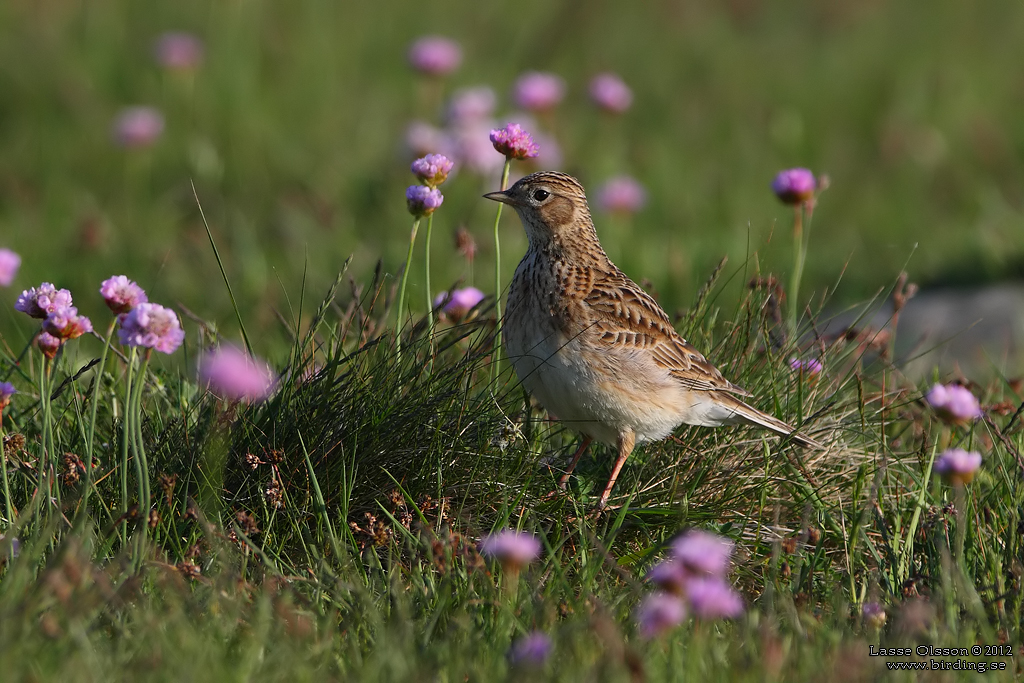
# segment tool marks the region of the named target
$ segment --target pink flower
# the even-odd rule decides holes
[[[207,352],[202,358],[199,364],[199,381],[209,387],[210,391],[222,398],[232,401],[258,402],[265,400],[273,393],[275,386],[274,373],[268,364],[261,360],[251,357],[244,351],[234,346],[226,345]]]
[[[731,618],[741,615],[744,611],[742,599],[734,589],[720,577],[716,576],[694,577],[687,580],[685,598],[696,616],[705,619]]]
[[[806,375],[818,375],[823,369],[823,365],[821,361],[816,359],[810,359],[802,360],[794,357],[790,359],[789,365],[794,372],[803,373]]]
[[[491,130],[490,139],[496,151],[510,159],[523,159],[537,157],[539,153],[539,148],[528,133],[522,129],[518,123],[509,123],[503,129]]]
[[[77,309],[73,305],[50,312],[42,324],[43,330],[63,342],[93,331],[92,323],[87,317],[79,315]]]
[[[38,334],[36,338],[36,344],[45,357],[52,360],[57,354],[63,343],[62,340],[44,331]]]
[[[122,147],[131,148],[147,147],[155,143],[164,130],[164,119],[161,113],[153,107],[143,106],[137,106],[124,109],[117,115],[112,128],[112,135],[116,143]]]
[[[977,452],[969,452],[961,449],[953,448],[945,451],[939,456],[934,465],[934,470],[951,483],[958,485],[970,484],[981,464],[982,456]]]
[[[435,309],[440,308],[443,314],[456,322],[461,320],[484,299],[485,295],[479,289],[470,287],[453,290],[449,292],[442,292],[433,301]]]
[[[0,382],[0,412],[11,403],[11,398],[17,391],[14,386],[14,385],[8,382]]]
[[[411,166],[412,173],[417,176],[424,185],[434,188],[445,182],[454,165],[452,161],[442,154],[428,154],[423,157],[414,161]]]
[[[679,561],[673,558],[668,558],[653,566],[646,575],[646,579],[665,592],[680,595],[684,593],[686,581],[690,575],[684,565]]]
[[[0,286],[6,287],[11,285],[20,267],[21,261],[21,257],[16,253],[6,248],[0,248]]]
[[[550,109],[560,103],[564,96],[565,90],[565,83],[563,79],[555,74],[531,71],[520,76],[516,82],[513,91],[513,97],[517,105],[522,108],[533,111],[542,111]]]
[[[102,282],[99,292],[112,312],[117,315],[127,312],[139,304],[148,302],[147,296],[140,286],[123,275],[116,275]]]
[[[539,557],[541,550],[541,544],[538,538],[533,534],[508,529],[485,536],[480,543],[480,550],[482,554],[498,561],[504,567],[518,569],[531,563]]]
[[[475,86],[458,90],[453,94],[448,107],[448,119],[450,123],[458,125],[479,122],[489,118],[493,113],[497,102],[497,98],[494,90],[487,86]]]
[[[962,386],[954,384],[947,385],[935,384],[926,395],[925,399],[941,419],[952,424],[960,424],[980,418],[983,414],[978,401],[970,391]]]
[[[646,192],[641,184],[632,177],[623,175],[610,178],[598,189],[597,205],[606,212],[629,214],[639,211],[646,204]]]
[[[408,56],[409,61],[413,68],[424,74],[432,76],[441,76],[450,73],[458,68],[462,60],[462,50],[456,42],[441,36],[425,36],[415,41],[409,49]]]
[[[512,667],[533,668],[541,667],[549,657],[553,646],[551,638],[541,631],[534,631],[514,641],[507,656]]]
[[[177,316],[173,311],[160,305],[152,303],[140,303],[128,312],[121,315],[118,319],[120,326],[118,333],[120,343],[127,346],[151,348],[170,355],[183,343],[185,335]]]
[[[443,194],[438,190],[422,185],[414,185],[408,187],[406,192],[407,206],[410,213],[417,218],[427,216],[433,213],[443,203]]]
[[[619,76],[612,73],[601,73],[594,77],[590,84],[590,95],[594,102],[600,107],[612,113],[622,113],[630,108],[633,98],[632,92]]]
[[[733,542],[725,538],[712,533],[700,530],[692,530],[687,532],[672,543],[671,550],[672,557],[678,561],[691,573],[722,576],[727,572],[733,548]]]
[[[878,629],[885,625],[887,617],[884,607],[879,602],[865,602],[862,607],[862,617],[865,623],[874,628]]]
[[[22,312],[34,318],[43,319],[50,313],[56,310],[69,307],[72,303],[72,297],[69,291],[65,289],[58,290],[50,283],[44,282],[37,288],[32,288],[28,290],[24,290],[15,303],[15,309]]]
[[[772,182],[772,190],[783,203],[794,205],[802,204],[813,198],[816,187],[816,182],[812,172],[802,167],[781,171]]]
[[[451,132],[451,142],[455,155],[461,166],[481,176],[490,176],[501,171],[505,159],[501,156],[495,154],[493,144],[489,141],[490,126],[481,122],[477,123],[457,126]]]
[[[638,606],[635,615],[641,637],[649,639],[659,636],[678,626],[685,620],[687,613],[685,604],[680,597],[668,593],[656,592],[645,597]]]
[[[186,32],[167,32],[158,37],[154,44],[154,55],[158,63],[165,68],[173,70],[184,71],[195,69],[202,63],[204,55],[204,49],[202,41],[194,35]]]

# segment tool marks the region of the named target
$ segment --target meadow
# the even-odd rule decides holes
[[[908,380],[891,356],[899,325],[820,332],[822,316],[855,304],[904,303],[916,285],[971,285],[1019,276],[1023,130],[1019,121],[1024,12],[1016,3],[902,5],[886,3],[551,3],[524,0],[515,8],[457,2],[379,7],[355,3],[185,2],[148,5],[118,1],[92,4],[7,2],[0,7],[0,245],[22,259],[0,302],[0,419],[4,455],[0,550],[0,666],[6,680],[631,680],[1017,680],[1020,676],[1024,557],[1020,382],[998,375]],[[499,187],[503,160],[486,135],[513,120],[532,131],[541,155],[510,163],[513,176],[544,167],[571,172],[587,186],[598,230],[613,261],[656,295],[684,336],[765,409],[827,445],[816,453],[753,430],[685,428],[632,454],[606,511],[595,508],[615,452],[594,446],[565,491],[549,496],[578,441],[525,395],[496,345],[499,299],[527,243],[517,218],[479,197]],[[692,585],[662,584],[658,568],[687,563],[680,546],[699,529],[732,549],[717,570],[732,602],[703,605]],[[426,151],[454,156],[442,203],[413,233],[406,197],[411,162]],[[800,244],[793,244],[794,211],[771,191],[777,172],[796,167],[812,168],[820,184]],[[409,47],[425,35],[447,35],[462,51],[456,67],[418,64]],[[558,104],[531,106],[516,84],[531,69],[560,76]],[[76,313],[56,317],[30,307],[44,281],[73,294]],[[103,282],[123,273],[158,304],[117,306]],[[621,78],[631,96],[603,101],[592,79],[602,73]],[[512,529],[534,549],[517,560],[493,546]],[[626,175],[643,190],[615,204],[605,183]],[[443,293],[474,286],[485,298],[456,311]],[[151,329],[142,313],[163,321],[174,343]],[[233,369],[217,375],[217,363],[235,352]],[[40,345],[40,329],[66,341]],[[952,408],[933,385],[959,397]]]

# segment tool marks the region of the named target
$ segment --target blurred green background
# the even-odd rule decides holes
[[[18,292],[45,279],[72,289],[81,310],[106,327],[98,282],[120,272],[140,282],[155,302],[185,306],[235,334],[233,314],[193,198],[194,181],[255,343],[264,348],[285,339],[273,311],[292,317],[303,284],[318,299],[351,253],[356,279],[368,276],[379,257],[392,275],[403,262],[411,222],[404,205],[404,187],[414,182],[403,140],[410,120],[441,121],[441,109],[423,107],[423,80],[406,62],[409,43],[425,34],[444,34],[463,45],[463,65],[442,83],[445,96],[458,87],[487,84],[499,94],[498,120],[512,110],[508,89],[525,69],[552,71],[566,79],[569,93],[549,124],[562,150],[562,167],[592,189],[614,173],[631,173],[648,188],[648,205],[630,221],[595,215],[610,255],[633,279],[649,278],[667,309],[685,307],[723,254],[736,269],[755,251],[762,270],[785,276],[790,266],[791,213],[768,190],[777,170],[802,165],[832,178],[815,214],[803,295],[838,284],[837,299],[857,302],[890,283],[908,260],[911,278],[922,283],[971,283],[1015,276],[1021,273],[1024,128],[1024,5],[1018,2],[764,2],[564,2],[521,0],[517,4],[231,0],[166,2],[9,0],[0,4],[0,241],[25,259],[0,318],[0,330],[16,343],[28,339],[36,327],[10,308]],[[493,293],[492,205],[478,196],[495,184],[463,171],[444,186],[446,201],[435,217],[433,252],[435,290],[462,279]],[[166,118],[165,134],[149,149],[124,149],[111,142],[111,122],[123,106],[156,106]],[[172,29],[195,33],[206,43],[204,63],[189,74],[167,72],[153,60],[153,40]],[[597,111],[586,94],[589,78],[605,69],[620,74],[635,92],[633,108],[614,119]],[[502,224],[505,284],[525,248],[525,237],[511,211]],[[463,225],[480,246],[472,272],[453,247],[453,232]],[[423,311],[421,236],[408,294],[414,311]]]

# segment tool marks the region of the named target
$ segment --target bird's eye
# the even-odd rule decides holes
[[[547,191],[542,189],[538,189],[534,191],[533,196],[534,200],[539,201],[543,201],[548,198],[551,194]]]

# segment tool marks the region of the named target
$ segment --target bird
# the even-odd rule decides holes
[[[484,194],[485,198],[510,206],[518,214],[528,238],[528,247],[511,280],[503,322],[504,349],[522,385],[544,408],[566,426],[582,435],[582,442],[558,482],[562,490],[592,440],[615,446],[618,454],[597,507],[604,509],[621,470],[636,444],[662,440],[682,424],[709,426],[750,425],[768,429],[808,448],[823,449],[822,444],[799,433],[788,424],[741,401],[749,393],[731,382],[675,330],[667,314],[649,294],[615,266],[601,246],[581,183],[565,172],[541,171],[523,177],[506,190]]]

